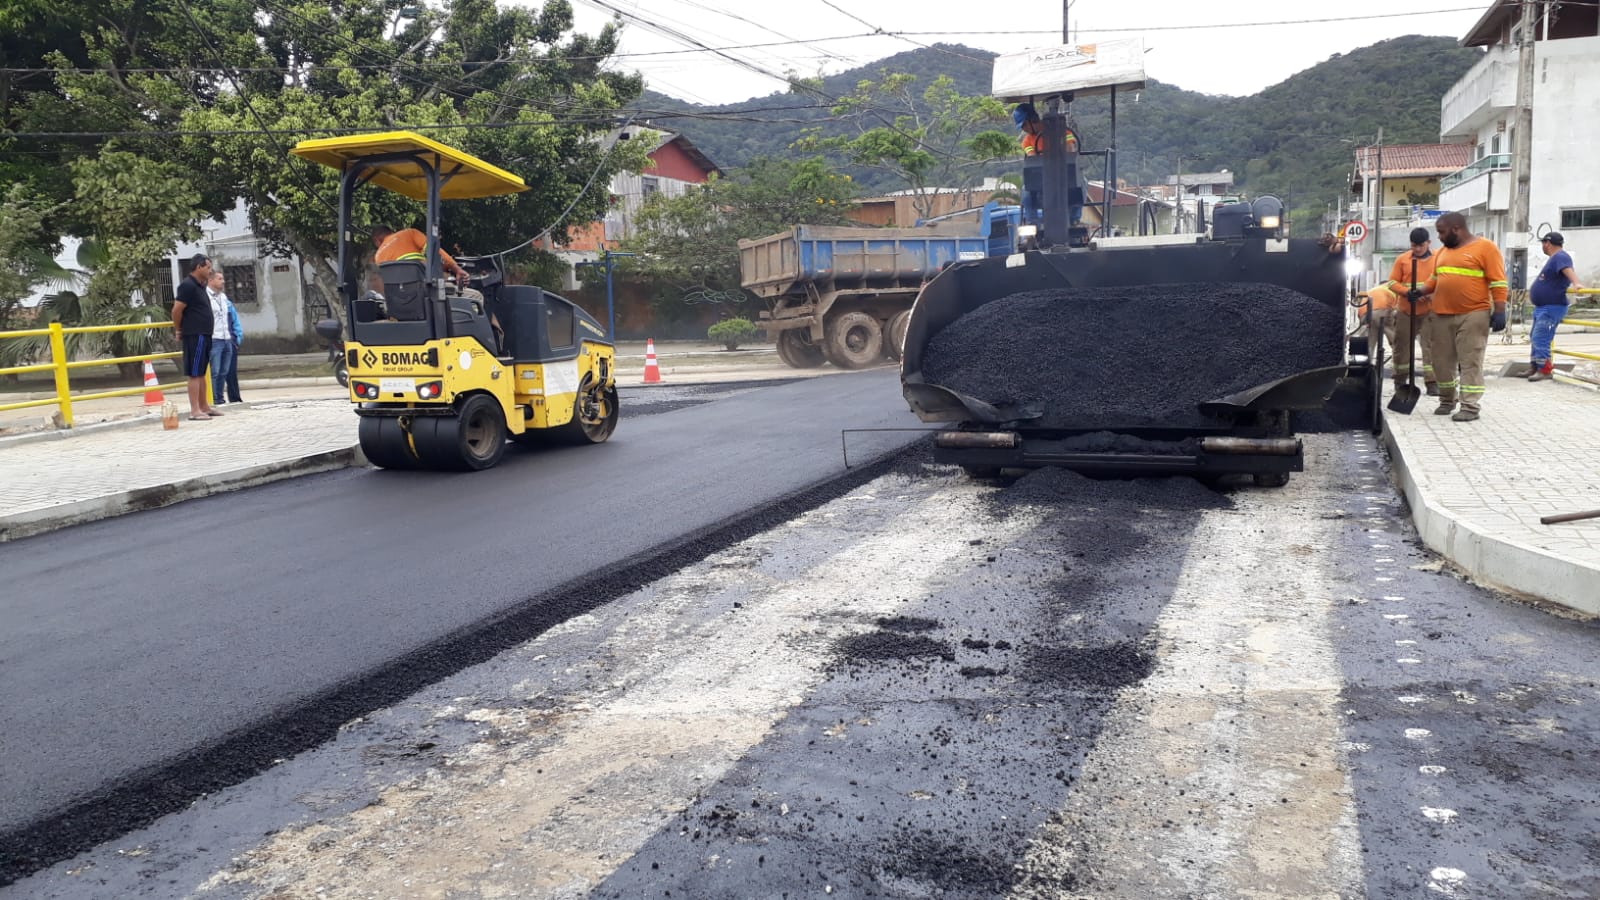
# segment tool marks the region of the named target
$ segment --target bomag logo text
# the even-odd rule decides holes
[[[382,352],[381,357],[381,363],[386,366],[421,366],[426,365],[427,354],[423,352],[415,352],[400,351],[396,352]]]

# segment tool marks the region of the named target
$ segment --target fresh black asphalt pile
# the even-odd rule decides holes
[[[1073,288],[1020,293],[984,305],[946,327],[933,338],[924,354],[923,375],[926,380],[1011,411],[1036,411],[1044,414],[1033,423],[1042,427],[1081,429],[1208,424],[1197,405],[1309,369],[1341,363],[1344,325],[1340,311],[1290,289],[1259,283],[1193,283],[1105,288]]]

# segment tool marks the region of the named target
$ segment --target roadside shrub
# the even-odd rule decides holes
[[[720,343],[729,351],[736,350],[742,343],[749,343],[761,335],[761,330],[746,318],[731,318],[714,323],[707,331],[709,340]]]

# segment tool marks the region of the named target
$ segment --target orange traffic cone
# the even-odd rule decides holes
[[[161,405],[165,400],[163,392],[159,388],[158,380],[151,361],[147,359],[143,365],[144,384],[147,389],[144,402],[146,406]]]
[[[662,380],[656,355],[653,339],[647,339],[646,357],[643,383],[648,384],[660,383]]]

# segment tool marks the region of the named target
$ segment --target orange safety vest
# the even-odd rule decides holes
[[[1021,141],[1025,156],[1034,156],[1043,152],[1045,148],[1045,138],[1043,134],[1037,133],[1024,133]],[[1066,134],[1066,146],[1069,153],[1077,153],[1078,139],[1074,132],[1069,129]]]
[[[1441,315],[1456,315],[1491,309],[1493,303],[1505,303],[1508,295],[1508,284],[1503,258],[1497,245],[1485,238],[1479,237],[1457,248],[1443,248],[1437,254],[1435,277],[1430,281],[1435,287],[1433,295],[1435,311]]]
[[[1431,252],[1427,257],[1417,258],[1407,251],[1395,259],[1386,287],[1397,299],[1397,307],[1408,314],[1407,304],[1402,302],[1410,289],[1412,282],[1412,265],[1415,261],[1415,283],[1420,288],[1426,285],[1434,276],[1437,255]],[[1425,316],[1432,312],[1433,305],[1431,296],[1418,301],[1416,312],[1417,316]]]

